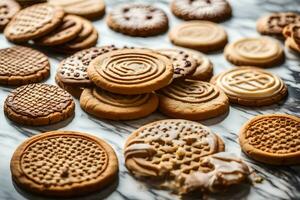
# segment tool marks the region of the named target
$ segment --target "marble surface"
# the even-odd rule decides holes
[[[9,167],[12,154],[19,144],[32,135],[55,129],[80,131],[92,134],[105,139],[111,144],[117,153],[120,166],[119,179],[115,184],[98,194],[93,194],[87,197],[81,197],[76,199],[104,199],[121,200],[126,199],[135,200],[168,200],[179,199],[179,197],[166,191],[156,190],[133,178],[124,166],[124,158],[122,154],[122,148],[127,137],[131,132],[142,125],[155,120],[167,118],[158,112],[146,118],[139,120],[121,122],[105,120],[99,120],[86,114],[80,109],[78,101],[76,101],[76,116],[68,123],[62,123],[54,126],[40,127],[24,127],[13,123],[4,116],[3,109],[4,100],[12,88],[0,87],[0,200],[34,199],[46,199],[25,193],[14,186],[11,179]],[[279,66],[268,69],[282,78],[288,86],[289,94],[287,99],[275,105],[261,108],[249,108],[231,105],[229,114],[212,120],[203,121],[202,123],[208,126],[222,137],[226,144],[226,151],[233,152],[243,158],[265,180],[260,184],[238,187],[224,194],[205,196],[209,199],[251,199],[255,200],[264,199],[300,199],[300,167],[274,167],[255,162],[243,154],[237,141],[237,134],[242,124],[252,117],[258,114],[279,112],[300,115],[300,57],[285,49],[286,57],[285,63]],[[246,36],[259,36],[255,29],[255,22],[258,17],[272,11],[295,11],[300,8],[300,0],[231,0],[234,16],[222,24],[228,33],[230,42]],[[105,23],[104,19],[93,22],[100,33],[100,39],[97,45],[105,45],[110,44],[158,48],[172,46],[166,34],[160,36],[147,38],[135,38],[121,35],[110,30]],[[214,65],[215,74],[232,67],[224,58],[221,52],[208,55]],[[170,13],[168,5],[168,0],[153,0],[152,3],[166,11],[170,20],[170,28],[181,22]],[[44,52],[51,58],[51,76],[45,83],[54,84],[54,77],[57,65],[63,56],[48,52]],[[12,46],[12,44],[8,43],[2,34],[0,34],[0,48]],[[108,7],[107,11],[122,1],[107,0]],[[199,199],[200,197],[194,198],[189,199]]]

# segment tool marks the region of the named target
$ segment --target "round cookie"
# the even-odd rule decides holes
[[[158,52],[168,57],[172,62],[174,70],[173,79],[182,78],[183,78],[190,74],[194,72],[197,66],[196,60],[193,57],[193,56],[187,53],[183,50],[177,49],[159,49]]]
[[[34,126],[47,125],[59,122],[69,118],[74,115],[75,104],[73,100],[71,95],[64,90],[58,87],[53,85],[43,84],[30,84],[23,86],[19,87],[11,92],[6,99],[4,105],[4,111],[7,117],[13,121],[20,124],[25,125],[30,125]]]
[[[63,10],[57,7],[45,3],[43,4],[39,4],[28,7],[24,9],[17,13],[6,27],[4,33],[7,39],[13,42],[25,42],[29,40],[38,38],[49,33],[54,30],[58,26],[59,26],[63,19],[64,14]]]
[[[103,16],[105,12],[105,4],[103,0],[58,0],[60,1],[54,0],[47,0],[50,4],[62,7],[66,13],[77,15],[90,19],[93,19],[98,18]]]
[[[241,67],[237,68],[234,68],[224,72],[215,77],[210,81],[213,83],[222,90],[223,90],[228,97],[230,102],[246,106],[264,106],[273,104],[278,102],[284,98],[287,94],[288,90],[285,84],[278,76],[271,73],[262,69],[253,67]]]
[[[107,25],[112,29],[116,31],[127,35],[144,37],[157,35],[167,31],[168,27],[168,18],[164,11],[151,5],[146,4],[134,3],[125,3],[127,4],[122,4],[114,8],[109,14],[107,18]]]
[[[240,131],[239,138],[240,144],[242,149],[247,155],[255,160],[265,163],[277,165],[283,165],[300,164],[300,118],[298,117],[285,114],[268,114],[266,115],[259,115],[255,117],[250,120],[242,127]]]
[[[159,110],[163,113],[170,117],[186,119],[193,120],[202,120],[207,119],[221,115],[229,111],[229,101],[225,93],[212,84],[205,82],[185,79],[185,80],[174,81],[173,83],[166,87],[158,91],[159,97]]]
[[[85,87],[77,86],[72,85],[64,83],[61,81],[59,79],[56,75],[55,77],[55,81],[58,86],[65,90],[69,93],[74,97],[77,99],[79,99]]]
[[[244,38],[236,41],[226,46],[224,51],[224,55],[228,61],[236,65],[252,66],[267,67],[271,67],[280,63],[284,61],[284,53],[282,48],[279,42],[275,40],[268,37],[260,37],[256,38]]]
[[[107,53],[105,55],[101,55],[93,60],[90,64],[87,71],[89,77],[92,82],[99,87],[111,92],[121,94],[139,94],[150,93],[167,85],[172,81],[173,73],[173,69],[172,62],[166,57],[158,53],[145,49],[122,49]]]
[[[295,24],[291,24],[287,26],[283,29],[283,34],[286,39],[285,44],[285,46],[292,50],[297,52],[300,53],[300,25]]]
[[[116,120],[129,120],[141,118],[149,115],[157,109],[158,105],[158,100],[157,96],[153,93],[133,95],[125,95],[112,93],[99,88],[86,88],[82,93],[80,100],[80,104],[82,109],[88,113],[99,118],[102,118]]]
[[[204,52],[214,51],[223,49],[227,42],[227,34],[223,28],[219,25],[212,22],[206,21],[188,21],[190,22],[185,22],[178,25],[173,28],[169,33],[169,38],[173,44],[184,47],[198,50]]]
[[[47,56],[40,52],[36,50],[26,47],[19,46],[9,47],[11,48],[0,49],[0,84],[7,85],[21,85],[38,82],[48,77],[50,73],[50,64]]]
[[[118,173],[118,160],[114,151],[110,145],[103,140],[94,136],[84,133],[69,131],[53,131],[39,134],[28,139],[19,146],[14,153],[11,160],[11,171],[13,181],[20,187],[25,190],[45,196],[68,197],[86,195],[100,190],[107,186],[117,179]]]
[[[231,17],[232,11],[230,4],[225,0],[174,0],[171,4],[171,9],[174,15],[182,19],[187,20],[205,20],[217,22],[223,21]]]
[[[0,0],[0,31],[2,31],[12,18],[21,8],[19,4],[13,0]]]

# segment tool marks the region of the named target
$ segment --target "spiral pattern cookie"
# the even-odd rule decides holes
[[[145,49],[140,49],[137,48],[133,49],[123,49],[110,52],[104,55],[101,55],[93,60],[90,64],[87,72],[90,79],[92,81],[99,87],[114,93],[125,94],[137,94],[150,93],[167,85],[172,81],[173,73],[173,69],[172,62],[166,57],[158,53]]]
[[[21,8],[19,4],[13,0],[0,0],[0,31],[2,31],[12,18]]]
[[[218,116],[225,113],[229,110],[229,102],[227,97],[224,92],[220,90],[215,86],[209,83],[200,81],[186,79],[186,80],[175,81],[170,85],[158,91],[159,97],[159,108],[161,112],[171,117],[178,118],[193,120],[202,120]]]
[[[71,95],[64,90],[58,87],[53,85],[41,84],[31,84],[22,86],[12,91],[8,96],[5,101],[4,106],[4,111],[7,117],[17,123],[25,125],[33,125],[35,126],[52,124],[66,119],[74,115],[75,104],[73,100]]]
[[[259,106],[270,105],[275,103],[283,99],[287,94],[287,87],[283,81],[277,76],[267,71],[258,68],[252,67],[240,67],[238,68],[234,68],[220,74],[214,78],[213,77],[212,83],[213,83],[226,93],[232,103],[236,103],[241,105],[250,106]]]
[[[118,172],[118,161],[115,153],[111,146],[101,139],[88,134],[71,131],[54,131],[39,134],[28,139],[17,148],[11,160],[11,170],[13,181],[22,188],[28,191],[46,196],[67,197],[85,195],[102,189],[116,179]]]
[[[275,40],[268,37],[259,37],[257,38],[246,38],[238,40],[226,46],[225,51],[224,49],[224,54],[227,60],[236,65],[253,66],[266,67],[270,67],[281,63],[284,59],[284,54],[283,50],[278,41]]]
[[[19,46],[9,47],[11,48],[0,49],[0,84],[7,85],[21,85],[38,82],[48,77],[50,73],[50,64],[47,56],[40,52],[36,50],[26,47]]]
[[[99,88],[86,88],[82,93],[80,99],[80,104],[82,109],[88,113],[99,118],[111,119],[114,120],[128,120],[141,118],[146,116],[150,114],[156,110],[158,106],[158,98],[154,93],[133,95],[125,95],[112,93]]]
[[[173,28],[169,33],[169,38],[173,44],[184,47],[189,48],[195,49],[203,52],[214,51],[222,49],[227,43],[227,34],[223,28],[219,25],[215,23],[207,21],[188,21],[190,22],[185,22],[178,25]]]
[[[242,150],[250,157],[258,161],[270,164],[281,165],[300,164],[300,118],[298,117],[285,114],[268,114],[266,115],[259,115],[253,118],[246,123],[240,130],[239,139]]]
[[[127,35],[134,36],[151,36],[160,34],[164,32],[168,29],[168,18],[164,11],[161,9],[148,4],[134,3],[125,3],[127,4],[122,4],[114,8],[109,14],[107,18],[107,25],[112,29],[116,31]]]

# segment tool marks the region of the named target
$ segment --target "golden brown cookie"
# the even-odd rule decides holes
[[[48,4],[38,4],[26,8],[17,13],[6,27],[4,33],[7,39],[13,42],[25,42],[29,40],[38,38],[49,33],[59,26],[63,19],[64,13],[62,9]]]
[[[270,164],[279,165],[283,165],[300,164],[300,118],[298,117],[285,114],[267,114],[265,115],[259,115],[253,118],[246,123],[240,130],[239,139],[242,150],[250,157],[258,161]]]
[[[19,4],[16,1],[12,0],[0,0],[0,31],[2,31],[12,18],[21,8]]]
[[[232,10],[230,4],[226,1],[228,0],[173,0],[171,4],[171,9],[174,15],[185,20],[205,20],[218,22],[223,21],[231,17]]]
[[[285,44],[285,46],[294,51],[300,53],[300,25],[298,24],[291,24],[287,26],[283,29],[283,34],[286,39]]]
[[[69,131],[54,131],[39,134],[28,139],[17,148],[11,160],[11,171],[13,181],[20,187],[30,192],[39,194],[45,196],[67,197],[85,195],[102,189],[110,184],[117,179],[118,173],[118,160],[114,151],[110,145],[103,140],[94,136],[84,133]]]
[[[282,48],[279,42],[269,37],[258,37],[256,38],[244,38],[236,41],[226,46],[224,51],[224,55],[228,61],[236,65],[248,66],[271,67],[275,65],[280,64],[284,59],[284,53]]]
[[[56,123],[64,120],[74,115],[75,104],[73,100],[71,95],[64,90],[58,87],[53,85],[43,84],[30,84],[23,86],[19,87],[11,92],[6,99],[4,105],[4,111],[7,117],[13,121],[20,124],[25,125],[31,125],[35,126],[46,125]]]
[[[50,64],[47,56],[40,52],[36,50],[26,47],[19,46],[9,47],[11,48],[0,49],[0,84],[7,85],[21,85],[38,82],[48,77],[50,73]]]
[[[210,81],[213,83],[226,93],[230,101],[230,102],[246,106],[261,106],[270,105],[278,102],[284,98],[287,94],[288,90],[286,84],[282,81],[280,77],[260,68],[250,67],[237,67],[224,72],[216,76]]]
[[[116,31],[127,35],[134,36],[143,36],[141,37],[157,35],[167,31],[168,27],[168,18],[164,11],[149,4],[133,3],[127,3],[119,5],[112,10],[109,14],[107,18],[107,25],[112,29]]]
[[[171,60],[164,56],[158,53],[156,53],[150,50],[134,48],[136,49],[122,49],[110,52],[94,59],[90,64],[87,71],[90,80],[99,87],[114,93],[125,94],[137,94],[150,93],[167,85],[172,81],[173,73],[173,68]]]
[[[227,34],[223,28],[219,25],[215,23],[207,21],[190,21],[188,22],[184,22],[174,27],[169,33],[169,38],[173,44],[184,47],[198,50],[204,52],[214,51],[223,49],[227,42]]]
[[[179,118],[193,120],[202,120],[207,119],[221,115],[225,113],[229,110],[229,101],[225,93],[212,84],[205,82],[194,80],[190,80],[186,79],[184,80],[173,81],[173,83],[166,87],[158,91],[159,97],[159,108],[161,112],[171,117],[175,118]]]
[[[142,94],[134,95],[125,95],[112,93],[99,88],[86,88],[82,93],[80,99],[80,104],[82,109],[88,113],[99,118],[102,118],[116,120],[128,120],[141,118],[149,115],[157,109],[158,105],[158,97],[153,93]]]

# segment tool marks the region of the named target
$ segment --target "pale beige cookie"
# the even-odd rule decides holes
[[[2,31],[12,18],[19,10],[20,12],[21,7],[20,6],[16,1],[12,0],[0,0],[0,31]]]
[[[169,38],[173,44],[184,47],[194,49],[205,52],[220,50],[226,45],[227,41],[227,34],[224,29],[219,25],[215,23],[207,21],[190,21],[188,22],[184,22],[174,27],[169,33]]]
[[[226,46],[224,51],[224,55],[228,61],[236,65],[253,66],[266,67],[270,67],[281,63],[284,59],[284,53],[282,48],[279,42],[269,37],[258,37],[256,38],[246,38],[240,39]]]
[[[285,114],[268,114],[266,115],[259,115],[253,118],[246,123],[240,130],[239,139],[242,150],[250,157],[258,161],[270,164],[279,165],[283,165],[300,164],[300,118],[298,117]]]

